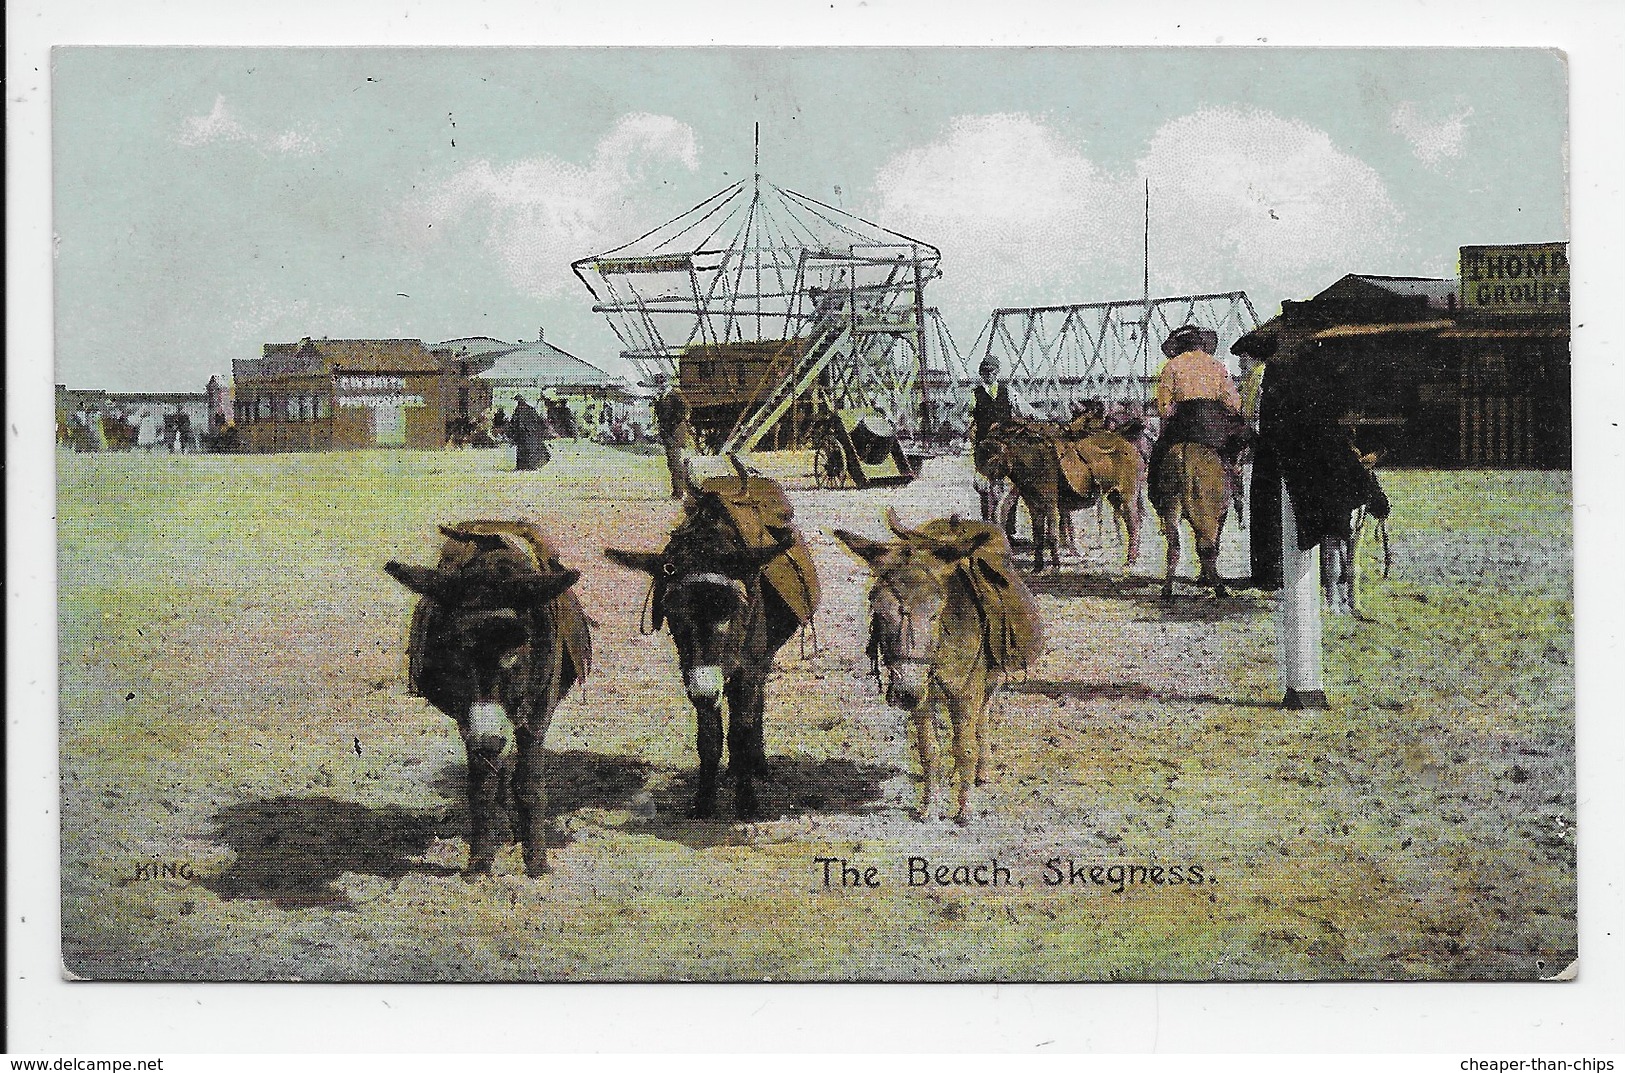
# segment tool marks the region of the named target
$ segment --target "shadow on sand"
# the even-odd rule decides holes
[[[1038,695],[1053,699],[1118,701],[1133,700],[1167,704],[1210,705],[1251,708],[1274,708],[1278,705],[1270,700],[1223,697],[1212,694],[1190,694],[1155,689],[1143,683],[1135,682],[1108,683],[1028,679],[1009,683],[1004,687],[1007,692]]]
[[[347,896],[333,885],[345,872],[394,879],[410,874],[455,876],[459,869],[419,860],[437,839],[465,839],[468,831],[464,768],[451,764],[430,784],[447,802],[440,808],[371,807],[326,796],[257,799],[224,807],[214,815],[215,841],[231,849],[236,859],[226,871],[201,883],[222,898],[267,900],[279,908],[353,908]],[[715,820],[690,819],[696,774],[692,769],[662,780],[654,791],[644,788],[661,770],[641,760],[574,750],[548,754],[549,813],[558,818],[586,809],[626,810],[633,816],[623,829],[699,848],[739,843],[747,837],[733,820],[731,782],[724,779]],[[770,758],[768,776],[757,781],[762,821],[817,812],[864,813],[880,807],[882,783],[896,772],[843,759]],[[567,841],[555,831],[550,847]]]
[[[758,777],[756,787],[760,809],[757,823],[816,813],[867,814],[882,808],[882,784],[897,773],[893,769],[836,758],[817,760],[795,757],[769,756],[767,775]],[[703,820],[690,817],[697,784],[697,771],[690,768],[651,792],[647,804],[624,829],[700,849],[746,842],[748,837],[735,820],[732,780],[724,773],[720,781],[716,817]]]
[[[1080,573],[1048,573],[1039,575],[1025,575],[1025,580],[1035,594],[1065,599],[1088,598],[1117,600],[1136,605],[1139,617],[1147,620],[1185,622],[1213,622],[1242,619],[1258,613],[1265,605],[1259,594],[1245,589],[1245,579],[1225,579],[1231,590],[1227,597],[1217,598],[1207,589],[1188,579],[1176,578],[1174,599],[1168,600],[1161,596],[1161,579],[1141,576],[1108,576]]]
[[[349,899],[332,885],[345,871],[396,879],[412,871],[446,875],[456,870],[410,860],[424,853],[437,837],[456,837],[462,830],[446,810],[412,810],[393,806],[376,808],[323,796],[305,797],[288,796],[244,802],[223,808],[215,815],[216,840],[232,849],[237,858],[226,872],[201,883],[224,899],[250,898],[266,900],[283,909],[314,907],[351,908]]]

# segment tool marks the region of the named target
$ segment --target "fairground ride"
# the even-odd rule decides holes
[[[900,429],[932,434],[941,423],[934,411],[934,383],[956,381],[963,373],[950,337],[925,299],[926,284],[940,276],[940,250],[806,195],[762,180],[759,169],[750,179],[742,179],[630,242],[572,265],[621,342],[623,354],[650,384],[659,374],[674,377],[688,398],[702,446],[726,452],[802,445],[830,411],[860,408],[876,410]]]

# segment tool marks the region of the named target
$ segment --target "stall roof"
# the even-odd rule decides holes
[[[1317,340],[1329,340],[1403,333],[1436,332],[1455,327],[1455,322],[1451,320],[1431,320],[1428,321],[1367,324],[1351,324],[1339,325],[1319,331],[1312,337]]]
[[[499,355],[491,368],[479,374],[478,378],[501,384],[519,384],[558,388],[611,388],[624,390],[628,386],[625,379],[609,373],[588,362],[543,341],[536,341],[514,346]]]
[[[1455,327],[1440,333],[1440,338],[1451,339],[1567,339],[1571,337],[1570,327],[1566,324],[1559,326],[1528,328],[1501,328]]]

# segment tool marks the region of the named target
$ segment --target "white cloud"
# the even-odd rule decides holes
[[[1410,143],[1413,154],[1430,168],[1436,168],[1445,160],[1459,157],[1463,151],[1468,119],[1473,113],[1472,107],[1466,107],[1443,119],[1430,122],[1424,118],[1416,103],[1406,101],[1399,104],[1394,110],[1390,118],[1391,127]]]
[[[1376,169],[1337,148],[1327,134],[1303,122],[1258,111],[1207,109],[1170,121],[1153,136],[1136,167],[1152,181],[1153,278],[1183,292],[1245,288],[1292,296],[1308,296],[1349,271],[1381,271],[1390,268],[1401,215]]]
[[[1121,268],[1127,255],[1120,242],[1101,240],[1119,229],[1114,222],[1139,215],[1127,185],[1101,171],[1082,151],[1037,119],[1020,113],[957,118],[943,139],[901,153],[885,163],[875,176],[872,220],[941,247],[952,291],[962,299],[991,305],[1012,300],[1017,281],[1062,283],[1075,274],[1080,259],[1107,260]]]
[[[223,95],[217,95],[212,111],[206,116],[189,117],[183,120],[179,141],[184,146],[193,147],[221,140],[237,141],[247,139],[248,133],[237,120],[231,116]]]
[[[938,141],[897,154],[877,171],[871,219],[942,247],[944,276],[936,300],[963,324],[999,305],[1057,304],[1136,297],[1140,293],[1145,180],[1151,185],[1151,285],[1155,295],[1248,289],[1263,316],[1278,298],[1309,295],[1350,270],[1389,268],[1401,216],[1376,170],[1337,148],[1324,131],[1265,112],[1209,108],[1169,121],[1152,135],[1132,168],[1108,172],[1090,159],[1084,144],[1069,140],[1051,125],[1029,114],[962,117]]]
[[[211,112],[207,115],[184,118],[177,140],[183,147],[194,148],[218,142],[241,142],[249,144],[263,152],[291,155],[308,155],[317,151],[319,147],[316,141],[309,133],[291,130],[271,133],[260,133],[251,130],[235,117],[227,105],[223,95],[217,95]]]
[[[670,117],[636,113],[622,117],[598,142],[589,163],[583,165],[545,155],[498,168],[486,161],[476,162],[402,206],[397,216],[409,237],[422,248],[467,236],[469,223],[485,226],[478,241],[499,260],[510,283],[534,296],[573,294],[580,288],[569,268],[571,261],[628,238],[626,220],[647,218],[647,209],[635,205],[650,193],[660,170],[674,163],[694,172],[699,166],[697,138],[690,126]]]

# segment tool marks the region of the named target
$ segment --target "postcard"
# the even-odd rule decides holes
[[[81,981],[1539,981],[1578,972],[1567,64],[1544,49],[717,48],[353,49],[66,47],[53,51],[61,922],[63,972]]]

